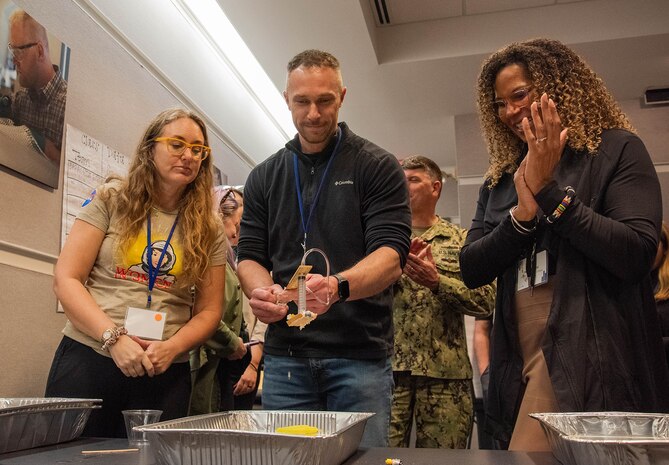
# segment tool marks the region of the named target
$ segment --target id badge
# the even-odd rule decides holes
[[[129,335],[133,335],[143,339],[162,340],[166,318],[166,312],[155,311],[147,309],[132,307],[128,307],[124,325],[127,330]]]
[[[548,282],[548,255],[546,249],[536,254],[536,264],[534,282],[534,287],[544,284]],[[517,283],[516,290],[519,291],[529,288],[530,285],[526,266],[526,257],[518,261],[517,276]]]

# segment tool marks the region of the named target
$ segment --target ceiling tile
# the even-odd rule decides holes
[[[498,0],[464,0],[465,8],[464,14],[469,15],[481,14],[527,8],[538,7],[556,4],[556,0],[505,0],[503,3]]]
[[[369,0],[375,15],[375,19],[377,26],[381,26],[394,25],[448,18],[462,15],[462,0]]]

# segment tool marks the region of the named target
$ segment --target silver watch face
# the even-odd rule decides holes
[[[112,338],[113,334],[113,331],[110,329],[108,329],[104,331],[102,335],[102,342],[105,342]]]

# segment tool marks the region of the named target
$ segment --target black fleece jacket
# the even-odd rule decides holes
[[[411,220],[405,176],[395,157],[374,144],[354,134],[345,123],[339,123],[342,139],[316,203],[309,228],[306,249],[319,248],[328,255],[331,274],[346,270],[380,247],[390,247],[397,252],[403,268],[410,244]],[[302,259],[304,234],[298,204],[294,172],[294,156],[297,157],[305,217],[309,211],[337,138],[321,153],[306,155],[301,153],[297,136],[282,149],[252,170],[245,186],[244,208],[238,252],[239,261],[254,260],[273,273],[274,282],[285,287]],[[287,326],[285,319],[269,325],[264,350],[271,355],[306,357],[337,357],[359,359],[379,359],[389,357],[393,351],[392,290],[388,288],[376,295],[360,300],[337,303],[302,330]],[[325,265],[321,255],[314,253],[309,255],[306,263],[313,265],[312,273],[326,274]],[[291,303],[291,312],[297,311]]]

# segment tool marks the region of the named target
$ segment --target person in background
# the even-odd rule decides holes
[[[412,239],[410,251],[402,275],[394,287],[393,317],[395,341],[395,353],[393,359],[393,374],[395,383],[390,426],[390,447],[408,447],[414,418],[416,423],[416,447],[443,448],[465,448],[472,429],[473,413],[472,369],[467,350],[464,315],[489,316],[494,306],[494,287],[489,285],[473,290],[466,287],[460,276],[458,257],[467,232],[439,217],[435,212],[442,188],[442,172],[435,162],[423,156],[411,156],[401,161],[409,190],[412,219]]]
[[[191,353],[191,368],[194,372],[194,384],[191,399],[190,414],[194,415],[235,409],[235,392],[242,394],[253,389],[249,382],[237,383],[240,375],[237,363],[243,361],[245,369],[248,364],[247,351],[242,334],[245,330],[243,321],[241,288],[237,275],[237,260],[232,247],[237,244],[239,235],[240,209],[238,194],[231,187],[217,186],[214,190],[214,205],[223,222],[225,232],[228,242],[228,248],[226,268],[226,279],[223,317],[212,337],[201,347]]]
[[[254,315],[247,298],[244,298],[243,305],[243,314],[246,327],[249,336],[249,340],[258,343],[250,346],[251,359],[248,365],[241,375],[240,381],[252,383],[253,387],[248,393],[235,396],[235,409],[242,410],[248,410],[252,409],[258,398],[258,392],[260,387],[261,373],[264,367],[264,356],[263,358],[265,336],[267,324],[261,321]]]
[[[655,282],[655,297],[658,313],[660,320],[663,343],[668,364],[669,364],[669,260],[666,259],[669,252],[669,228],[663,221],[657,253],[653,267],[653,278]]]
[[[13,58],[17,71],[19,84],[23,87],[15,93],[11,106],[12,119],[16,125],[25,125],[40,136],[36,140],[53,163],[59,164],[63,134],[67,84],[60,75],[58,67],[52,64],[49,52],[49,44],[45,28],[23,10],[17,10],[9,17],[9,43],[8,48]]]
[[[494,317],[494,313],[487,317],[479,317],[475,318],[474,332],[473,337],[473,351],[480,375],[480,380],[482,395],[482,406],[476,410],[477,436],[479,449],[485,449],[494,450],[507,449],[509,446],[496,440],[486,431],[485,424],[485,414],[486,410],[490,375],[489,371],[490,355],[490,337]]]
[[[125,409],[160,409],[164,420],[186,416],[191,389],[188,351],[208,340],[220,320],[225,285],[224,270],[226,245],[222,226],[213,213],[211,161],[206,128],[202,119],[190,111],[174,109],[162,112],[150,123],[139,144],[127,178],[113,180],[96,189],[75,221],[55,267],[54,289],[68,319],[47,380],[45,396],[103,399],[102,408],[92,412],[82,435],[92,437],[125,437],[126,431],[121,411]],[[147,265],[148,272],[129,272],[137,263]],[[175,280],[161,279],[169,273]]]
[[[242,292],[242,308],[244,321],[242,335],[245,342],[252,342],[249,349],[250,355],[250,361],[246,358],[237,362],[233,374],[236,384],[234,388],[234,409],[239,410],[251,410],[255,402],[260,380],[260,373],[262,369],[264,340],[267,325],[259,320],[253,313],[250,307],[248,299]],[[239,223],[242,217],[244,204],[242,186],[233,188],[238,206],[236,213],[238,223],[237,238],[232,245],[235,250],[239,237]]]
[[[669,410],[666,388],[669,381],[650,278],[661,222],[661,198],[659,182],[648,152],[600,79],[572,50],[556,40],[538,39],[511,44],[490,56],[484,63],[478,81],[478,108],[491,164],[480,192],[475,216],[460,256],[461,275],[471,289],[497,280],[497,298],[491,342],[490,381],[487,403],[487,426],[498,440],[510,441],[510,450],[551,450],[539,423],[527,415],[532,412],[571,412],[594,411],[664,412]]]
[[[238,252],[240,280],[255,315],[269,325],[265,341],[265,366],[262,397],[263,409],[376,412],[367,422],[362,441],[363,446],[387,446],[393,382],[391,360],[393,345],[391,284],[399,278],[409,249],[411,220],[405,179],[397,159],[386,151],[353,133],[345,123],[338,123],[338,114],[346,93],[337,59],[326,51],[308,50],[295,56],[288,64],[288,77],[284,96],[298,133],[286,146],[252,170],[244,187],[245,201]],[[331,273],[328,277],[323,259],[317,254],[310,254],[306,263],[314,266],[307,278],[307,308],[316,318],[302,329],[287,324],[287,312],[295,313],[296,291],[283,292],[306,252],[316,247],[328,255]]]

